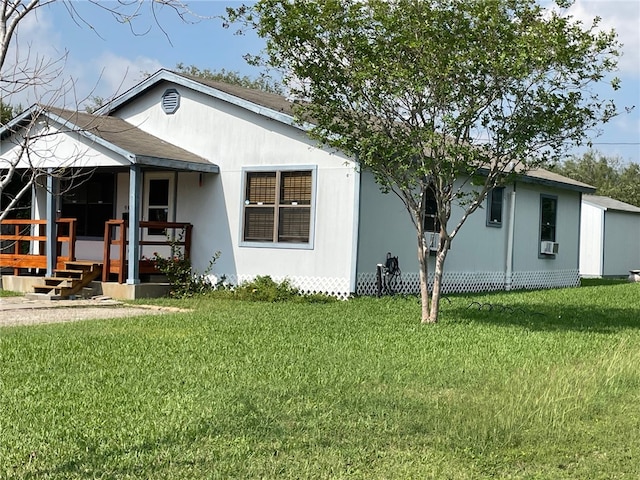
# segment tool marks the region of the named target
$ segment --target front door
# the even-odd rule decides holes
[[[173,173],[169,172],[155,172],[151,173],[146,173],[144,177],[143,205],[142,220],[146,221],[171,222],[175,221],[175,211],[174,207],[175,195],[175,177]],[[142,240],[156,240],[163,241],[167,240],[167,231],[161,228],[159,229],[146,229],[142,231]],[[144,251],[143,254],[149,256],[149,252]]]

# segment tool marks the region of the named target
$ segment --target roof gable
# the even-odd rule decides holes
[[[133,101],[155,85],[166,82],[185,87],[240,107],[266,117],[303,130],[309,129],[310,125],[297,123],[293,110],[293,104],[283,96],[263,91],[226,83],[208,80],[167,70],[161,69],[140,83],[96,111],[96,114],[105,115],[112,115],[122,107]]]

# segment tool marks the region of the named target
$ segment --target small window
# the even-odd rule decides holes
[[[162,107],[163,111],[167,114],[172,114],[176,112],[180,105],[180,95],[177,90],[172,88],[165,91],[162,96]]]
[[[491,190],[487,196],[487,221],[486,219],[487,226],[498,227],[502,226],[503,205],[504,191],[504,187],[496,187]]]
[[[284,171],[271,171],[247,172],[245,182],[244,217],[243,240],[247,242],[293,243],[310,243],[312,187],[312,172],[308,170]]]

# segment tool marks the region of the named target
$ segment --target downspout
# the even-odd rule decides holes
[[[354,169],[354,178],[353,182],[354,188],[354,197],[352,209],[353,213],[352,242],[351,261],[350,284],[350,293],[356,293],[357,285],[357,273],[359,236],[360,228],[359,222],[360,210],[361,176],[358,163],[357,160]]]
[[[513,189],[509,196],[510,197],[509,216],[506,258],[505,283],[505,290],[510,291],[512,287],[513,275],[513,250],[514,244],[515,222],[516,192],[516,185],[514,182]]]
[[[606,254],[605,235],[606,229],[607,209],[605,208],[602,212],[602,216],[600,234],[600,242],[601,250],[599,270],[600,275],[601,279],[605,277],[605,266]]]

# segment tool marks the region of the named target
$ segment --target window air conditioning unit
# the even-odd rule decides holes
[[[540,249],[540,253],[543,254],[550,255],[557,254],[558,252],[559,244],[555,242],[549,241],[542,241],[541,244]]]
[[[439,244],[439,233],[433,232],[427,232],[426,235],[427,247],[430,252],[437,252]]]

